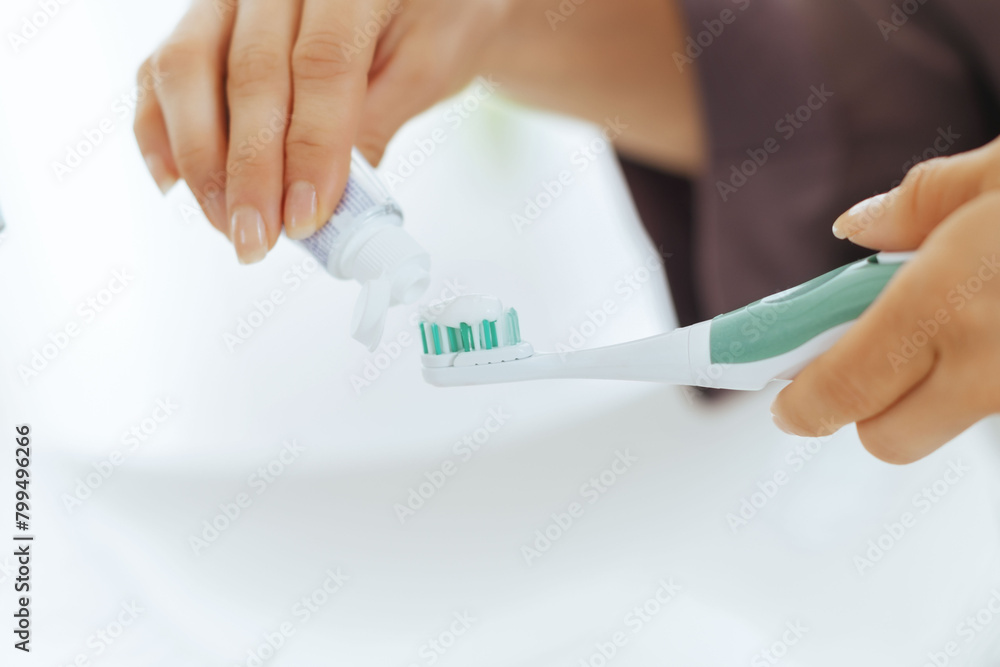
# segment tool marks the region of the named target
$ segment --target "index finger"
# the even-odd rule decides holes
[[[351,149],[354,144],[368,84],[368,75],[377,39],[364,32],[365,24],[374,22],[370,12],[371,1],[345,0],[319,2],[307,0],[303,8],[299,33],[292,55],[293,108],[285,146],[285,201],[284,220],[286,235],[299,239],[309,237],[331,215],[342,194],[349,173]],[[368,40],[357,39],[359,32]]]
[[[839,238],[849,238],[852,242],[865,247],[887,251],[910,250],[917,248],[934,228],[953,213],[986,191],[1000,189],[1000,140],[979,149],[958,155],[933,159],[919,164],[910,170],[901,184],[889,192],[863,201],[842,215],[834,224],[834,234]]]

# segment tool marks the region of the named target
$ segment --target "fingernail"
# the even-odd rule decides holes
[[[316,231],[317,195],[315,187],[310,183],[302,181],[298,181],[289,186],[286,194],[285,209],[285,228],[286,236],[291,239],[303,239],[313,235]]]
[[[864,231],[886,211],[886,200],[890,193],[884,193],[863,201],[853,207],[837,219],[832,230],[835,237],[843,240],[854,236]]]
[[[776,427],[782,431],[787,434],[796,435],[791,428],[780,415],[772,411],[771,416],[772,416],[772,420]]]
[[[165,161],[158,154],[151,154],[145,157],[145,161],[147,168],[154,179],[162,194],[166,195],[173,186],[177,182],[177,178],[172,175],[167,168]]]
[[[252,264],[260,261],[267,255],[267,239],[266,228],[262,217],[258,210],[251,206],[239,206],[234,212],[231,221],[231,237],[241,264]]]

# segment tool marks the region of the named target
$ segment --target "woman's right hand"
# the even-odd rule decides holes
[[[196,0],[174,31],[143,65],[138,78],[156,80],[155,95],[147,95],[137,110],[134,129],[139,146],[153,177],[164,193],[179,179],[185,179],[211,223],[233,242],[241,263],[259,262],[275,244],[283,227],[290,238],[308,238],[330,217],[341,196],[349,173],[351,147],[356,145],[372,163],[378,163],[389,139],[407,120],[465,85],[477,71],[479,55],[486,49],[516,0]]]
[[[833,233],[864,247],[882,251],[920,251],[899,271],[883,293],[835,346],[808,366],[777,398],[772,409],[777,425],[787,432],[804,436],[824,436],[854,421],[863,444],[878,458],[895,464],[910,463],[928,455],[984,417],[1000,411],[1000,241],[1000,139],[975,151],[925,162],[912,169],[898,188],[855,206],[836,221]]]

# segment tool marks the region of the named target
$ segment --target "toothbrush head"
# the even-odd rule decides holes
[[[518,313],[512,308],[504,309],[501,301],[495,297],[483,295],[468,295],[458,297],[430,307],[423,308],[421,312],[420,330],[424,353],[422,359],[425,377],[434,384],[452,384],[445,381],[435,383],[434,378],[445,377],[449,374],[447,369],[457,369],[511,362],[534,356],[533,346],[521,340]]]

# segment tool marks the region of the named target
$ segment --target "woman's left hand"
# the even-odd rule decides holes
[[[771,410],[777,425],[788,433],[805,436],[825,436],[855,421],[864,446],[875,456],[890,463],[907,464],[927,456],[984,417],[1000,411],[1000,140],[974,152],[926,162],[912,170],[899,188],[860,204],[841,217],[834,226],[834,234],[874,250],[895,251],[921,249],[912,261],[902,267],[883,293],[833,348],[809,365],[777,398]]]

